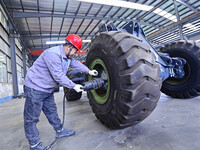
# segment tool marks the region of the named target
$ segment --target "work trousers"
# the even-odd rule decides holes
[[[57,108],[54,99],[54,93],[48,93],[40,91],[35,90],[26,86],[24,86],[24,92],[26,99],[24,109],[24,126],[25,134],[28,140],[30,145],[34,145],[38,143],[40,141],[39,132],[36,126],[36,125],[39,121],[39,117],[41,113],[41,109],[43,111],[49,122],[53,127],[56,131],[61,130],[61,122],[59,118],[57,112]]]

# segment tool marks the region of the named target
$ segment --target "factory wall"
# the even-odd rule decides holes
[[[3,10],[1,6],[0,7],[0,102],[13,98],[13,92],[12,73],[12,65],[14,64],[11,64],[11,54],[9,38],[9,34],[8,19]],[[22,47],[20,43],[18,38],[15,38],[15,43],[16,59],[17,71],[18,85],[19,93],[23,93],[23,87],[24,75],[23,70],[22,51]]]

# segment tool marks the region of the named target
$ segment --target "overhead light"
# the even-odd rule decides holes
[[[76,1],[87,2],[99,4],[114,6],[127,8],[139,10],[148,11],[152,9],[153,8],[155,7],[147,5],[137,3],[124,1],[118,0],[78,0]],[[174,22],[177,22],[177,20],[176,16],[169,13],[159,8],[157,8],[157,9],[153,11],[156,14],[161,16]]]
[[[195,31],[200,30],[200,28],[190,23],[188,23],[182,26],[185,27],[191,30]]]
[[[46,44],[50,45],[51,44],[64,44],[66,42],[64,41],[46,41]]]
[[[50,45],[53,44],[64,44],[66,42],[64,41],[46,41],[46,44]],[[82,42],[86,43],[91,42],[91,40],[82,40]]]
[[[177,22],[177,19],[175,15],[172,15],[172,14],[165,11],[159,8],[158,8],[152,12],[154,12],[154,13],[161,16],[174,22]]]
[[[90,40],[83,40],[82,42],[86,43],[90,43],[92,41]]]
[[[142,4],[131,2],[124,1],[118,0],[76,0],[78,1],[87,2],[99,4],[114,6],[121,7],[129,8],[134,9],[148,11],[152,9],[153,7],[154,6],[150,6]]]

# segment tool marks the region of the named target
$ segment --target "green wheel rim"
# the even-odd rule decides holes
[[[92,90],[90,91],[93,96],[93,97],[97,103],[102,104],[106,103],[106,102],[108,99],[110,91],[110,82],[108,72],[106,67],[104,63],[101,59],[95,59],[90,65],[89,67],[92,71],[92,69],[96,69],[98,72],[99,73],[103,71],[103,69],[106,73],[108,81],[108,85],[107,90],[102,89],[102,88],[94,90]],[[93,77],[89,75],[88,78],[88,80],[92,80],[93,78]]]

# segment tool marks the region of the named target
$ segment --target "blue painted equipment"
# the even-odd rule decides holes
[[[122,31],[127,32],[134,35],[138,37],[145,43],[150,47],[150,51],[153,52],[156,57],[156,62],[160,65],[160,69],[161,71],[160,76],[162,79],[162,81],[166,80],[168,77],[181,78],[183,77],[185,73],[184,70],[184,65],[186,64],[186,60],[182,58],[172,58],[166,53],[160,53],[155,50],[147,40],[143,31],[140,27],[139,23],[135,23],[131,21],[127,24],[121,29],[116,28],[114,24],[112,23],[111,23],[107,25],[105,23],[101,23],[99,27],[99,31],[101,32],[110,31]]]
[[[156,57],[156,62],[159,64],[160,68],[160,76],[162,79],[162,81],[166,80],[167,78],[172,77],[179,79],[185,76],[184,67],[185,63],[186,65],[186,60],[182,58],[172,58],[166,53],[160,53],[155,50],[147,40],[143,31],[140,27],[139,23],[135,23],[131,21],[121,29],[116,28],[114,24],[112,23],[111,23],[107,25],[105,23],[101,23],[99,27],[99,32],[112,31],[122,31],[127,32],[134,35],[138,37],[150,47],[151,52],[153,52]],[[100,88],[103,86],[104,82],[104,80],[99,78],[97,81],[96,77],[93,81],[89,81],[84,83],[84,76],[82,73],[81,77],[72,78],[71,80],[74,81],[80,81],[80,83],[83,83],[84,87],[83,89],[86,90],[90,90]],[[72,71],[74,72],[70,72],[73,74],[78,74],[78,72],[80,77],[80,74],[81,73],[76,70]]]

